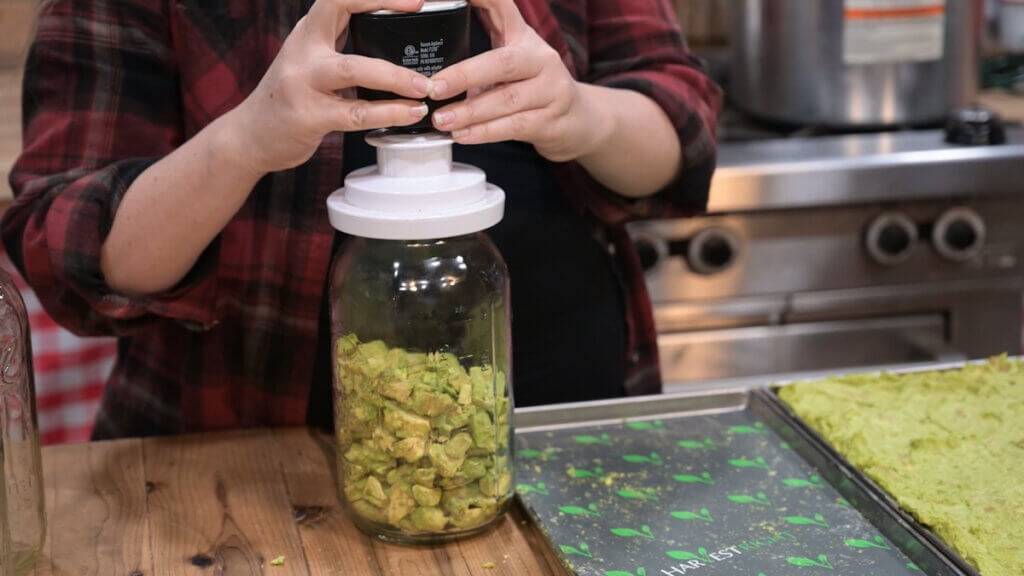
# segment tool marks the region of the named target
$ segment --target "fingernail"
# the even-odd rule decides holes
[[[420,118],[426,115],[429,110],[427,104],[421,104],[414,107],[410,107],[410,115],[416,118]]]
[[[439,80],[431,82],[432,86],[429,94],[432,99],[439,99],[444,96],[446,92],[448,87],[448,83],[444,80]]]
[[[462,129],[456,130],[452,132],[452,137],[455,139],[459,139],[468,136],[470,132],[469,128]]]
[[[433,84],[429,79],[421,76],[417,76],[413,78],[413,86],[417,93],[426,96],[431,93]]]
[[[454,120],[454,113],[450,111],[439,111],[434,113],[433,121],[436,126],[441,127],[451,124]]]

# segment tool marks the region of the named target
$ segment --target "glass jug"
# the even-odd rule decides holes
[[[3,474],[0,474],[0,575],[6,575],[13,571],[10,567],[10,544],[6,514],[6,507],[5,486]],[[2,444],[0,444],[0,470],[3,470],[4,461],[4,457]]]
[[[5,485],[7,530],[11,544],[9,563],[14,569],[4,573],[23,574],[32,566],[41,548],[45,531],[45,519],[41,465],[28,318],[23,300],[8,273],[0,268],[0,444],[3,454],[3,473]]]
[[[380,539],[402,543],[432,543],[455,539],[485,530],[507,510],[511,501],[514,469],[510,443],[512,431],[510,299],[507,267],[494,245],[480,230],[495,224],[502,215],[504,194],[487,183],[481,170],[450,162],[451,141],[437,134],[368,138],[378,149],[378,165],[352,173],[328,202],[333,226],[352,235],[332,266],[330,285],[339,494],[348,514],[362,530]]]

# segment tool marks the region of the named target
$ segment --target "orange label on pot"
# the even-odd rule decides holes
[[[946,0],[844,0],[843,60],[846,65],[862,65],[923,62],[940,60],[944,55]]]

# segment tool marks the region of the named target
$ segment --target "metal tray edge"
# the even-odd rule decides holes
[[[628,420],[632,421],[677,416],[690,416],[744,410],[749,402],[750,389],[736,389],[642,396],[521,408],[515,409],[515,432],[531,432],[618,423]]]
[[[892,374],[909,374],[945,371],[959,369],[969,365],[978,365],[987,363],[990,359],[999,357],[998,355],[981,359],[932,362],[924,363],[916,363],[905,365],[897,365],[869,368],[862,370],[849,369],[834,373],[820,372],[806,377],[773,379],[769,378],[764,379],[765,383],[761,385],[752,387],[756,389],[763,389],[807,382],[813,382],[833,377]],[[1024,361],[1024,356],[1015,355],[1011,356],[1007,355],[1006,359],[1012,361]]]

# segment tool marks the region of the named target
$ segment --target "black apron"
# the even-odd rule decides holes
[[[526,406],[624,396],[624,383],[627,365],[624,292],[610,255],[593,237],[586,220],[575,211],[561,191],[551,165],[528,144],[512,141],[483,145],[454,147],[453,159],[484,169],[488,181],[502,188],[506,195],[504,220],[485,232],[491,237],[508,265],[511,282],[513,363],[512,379],[515,406]],[[329,314],[326,284],[321,314],[319,343],[308,420],[311,425],[332,427]],[[344,174],[376,162],[375,150],[364,141],[365,131],[345,134],[344,151]],[[474,14],[472,21],[472,54],[478,54],[490,48],[489,38]],[[335,254],[344,235],[338,232],[333,243]]]

